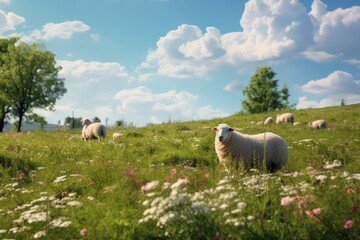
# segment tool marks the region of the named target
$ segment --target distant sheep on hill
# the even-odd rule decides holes
[[[102,137],[105,142],[106,130],[106,129],[104,125],[100,123],[93,123],[88,119],[83,119],[82,122],[83,128],[81,137],[83,141],[87,141],[87,139],[98,139],[100,142]]]
[[[266,167],[268,171],[273,172],[287,165],[288,161],[288,150],[287,145],[281,137],[271,132],[267,132],[255,135],[250,135],[242,134],[225,124],[220,124],[212,130],[216,131],[215,142],[215,150],[220,161],[226,168],[226,160],[228,156],[230,159],[230,164],[235,166],[236,170],[238,168],[241,161],[243,161],[244,167],[248,170],[254,167],[257,168],[261,166],[264,158],[264,146],[266,146]]]
[[[283,113],[285,114],[277,115],[276,120],[276,124],[283,123],[291,123],[293,124],[295,120],[295,119],[292,113]]]
[[[274,122],[274,119],[271,117],[267,117],[264,122],[264,125],[270,124]]]
[[[115,132],[114,134],[113,132],[112,138],[113,136],[113,140],[115,140],[121,137],[123,135],[120,133]]]
[[[322,119],[318,120],[312,122],[309,122],[309,126],[312,128],[317,129],[322,129],[327,127],[326,121]]]

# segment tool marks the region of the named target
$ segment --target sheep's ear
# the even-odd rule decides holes
[[[219,130],[215,127],[211,129],[214,131],[218,131]]]
[[[234,131],[234,129],[233,128],[229,128],[229,131]]]

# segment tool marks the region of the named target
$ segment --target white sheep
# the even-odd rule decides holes
[[[292,113],[286,113],[279,115],[279,114],[277,115],[276,120],[276,124],[283,123],[294,123],[295,119]]]
[[[321,119],[320,120],[312,121],[314,122],[309,122],[308,126],[309,125],[312,128],[319,129],[326,128],[327,126],[327,124],[325,120]]]
[[[226,160],[228,156],[230,165],[235,165],[236,170],[242,160],[246,170],[262,166],[262,161],[264,158],[264,146],[266,146],[266,167],[268,171],[273,172],[287,165],[288,161],[288,150],[287,145],[281,137],[271,132],[267,132],[255,135],[250,135],[242,134],[225,124],[220,124],[212,130],[216,131],[215,142],[215,150],[220,161],[225,167],[227,170],[227,164]]]
[[[87,141],[87,139],[98,139],[100,142],[102,137],[105,142],[106,130],[106,129],[104,125],[100,123],[93,123],[88,119],[83,119],[82,122],[83,128],[81,137],[83,141]]]
[[[270,124],[274,122],[274,119],[271,117],[267,117],[264,122],[264,125]]]
[[[112,136],[114,141],[115,139],[116,141],[116,139],[121,137],[123,135],[120,133],[115,132],[115,134],[114,132]]]

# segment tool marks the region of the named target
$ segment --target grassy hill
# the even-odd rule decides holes
[[[295,118],[300,124],[295,126],[274,124],[267,126],[251,124],[263,120],[268,116],[276,117],[277,111],[264,114],[248,115],[238,114],[222,119],[153,125],[142,128],[109,129],[105,144],[95,141],[81,142],[79,130],[69,131],[14,133],[0,133],[0,238],[29,239],[33,238],[54,239],[77,239],[82,238],[101,239],[243,239],[356,239],[360,234],[360,199],[357,192],[360,186],[360,104],[346,106],[293,111]],[[219,164],[214,149],[214,132],[210,129],[220,123],[226,123],[243,133],[250,134],[271,131],[283,137],[289,146],[289,166],[274,174],[258,171],[232,170],[229,176]],[[309,129],[307,122],[326,118],[330,128],[320,130]],[[114,131],[124,134],[114,142],[111,136]]]

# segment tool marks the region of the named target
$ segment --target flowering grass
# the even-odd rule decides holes
[[[104,144],[96,141],[80,142],[80,131],[39,132],[25,133],[0,133],[0,239],[207,239],[357,239],[360,234],[360,199],[358,194],[360,187],[360,105],[351,106],[294,111],[295,119],[301,123],[296,126],[282,125],[260,126],[250,124],[251,120],[257,122],[277,113],[250,115],[235,115],[225,119],[155,125],[139,128],[115,129],[124,135],[115,141],[108,138]],[[286,139],[289,149],[289,166],[273,175],[262,170],[240,171],[231,170],[228,175],[217,161],[214,149],[214,134],[211,127],[223,122],[243,132],[251,134],[270,130]],[[307,128],[307,122],[314,120],[314,116],[326,119],[331,127],[322,131]],[[116,130],[109,129],[109,136]]]

